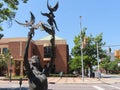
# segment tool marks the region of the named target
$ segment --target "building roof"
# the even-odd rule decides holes
[[[50,35],[48,35],[38,40],[35,40],[34,43],[38,45],[48,44],[52,44],[50,43],[50,39],[53,37]],[[57,36],[55,36],[55,44],[66,44],[66,40],[64,40],[64,39]]]
[[[27,38],[25,37],[21,37],[23,38],[19,37],[21,38],[17,37],[15,38],[2,38],[0,39],[0,43],[5,43],[12,42],[16,41],[14,42],[23,41],[27,41]]]
[[[53,37],[50,35],[48,35],[44,37],[38,40],[49,40]],[[57,36],[55,36],[55,40],[64,40],[64,39]]]
[[[23,37],[21,38],[18,37],[14,38],[4,38],[0,39],[0,43],[5,43],[14,42],[27,41],[27,37]],[[38,45],[42,45],[47,43],[50,44],[50,40],[52,37],[53,36],[50,35],[46,36],[38,40],[33,40],[31,41]],[[64,39],[57,36],[55,36],[55,44],[66,44],[66,41]]]

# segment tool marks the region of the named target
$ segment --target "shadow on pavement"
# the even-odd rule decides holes
[[[30,90],[28,88],[22,87],[21,89],[19,88],[0,88],[0,90]],[[47,89],[50,90],[54,90],[52,89]]]
[[[28,90],[28,88],[22,87],[21,89],[19,88],[0,88],[0,90]]]

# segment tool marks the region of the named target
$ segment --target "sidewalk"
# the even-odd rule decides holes
[[[82,84],[86,83],[90,84],[95,83],[109,83],[107,84],[114,83],[120,83],[120,78],[99,78],[101,79],[93,78],[87,78],[87,77],[83,79],[84,78],[78,77],[61,77],[63,78],[55,77],[48,77],[48,82],[51,84],[64,83],[82,83],[80,84],[84,83]]]
[[[88,84],[86,83],[90,84],[101,83],[106,83],[110,84],[115,83],[120,83],[120,78],[101,78],[99,79],[95,78],[91,78],[85,77],[84,79],[80,77],[61,77],[63,78],[57,77],[48,77],[48,83],[51,84],[61,84],[61,83],[65,84],[69,83],[73,83],[78,84],[76,83],[81,84]],[[9,82],[9,79],[7,80],[4,79],[4,77],[0,77],[0,83],[3,83],[1,82],[6,83],[4,82]],[[27,80],[23,80],[23,83],[28,83],[28,81]],[[16,81],[19,82],[19,80],[12,80],[12,82]]]

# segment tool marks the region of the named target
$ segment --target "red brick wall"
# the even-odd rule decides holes
[[[68,55],[68,52],[66,52],[68,49],[67,45],[63,45],[59,44],[61,45],[56,45],[56,58],[55,62],[56,68],[56,72],[61,72],[61,71],[65,73],[67,73],[68,65],[67,60],[68,62],[68,57],[67,59]]]
[[[10,52],[14,58],[20,58],[20,42],[11,42],[7,45],[9,45],[9,48]]]
[[[24,52],[25,51],[25,45],[26,45],[26,42],[22,42],[21,46],[22,45],[21,48],[22,49],[20,53],[20,42],[10,42],[8,44],[9,45],[9,50],[10,50],[11,55],[15,58],[23,58]],[[32,46],[30,42],[29,51],[30,52],[28,56],[30,58],[32,56],[31,49]],[[21,53],[21,54],[20,54]]]
[[[40,61],[43,68],[45,65],[47,65],[48,62],[43,60],[44,58],[44,46],[42,45],[37,45],[37,46],[39,53]]]
[[[55,63],[55,68],[57,69],[55,69],[57,73],[61,72],[61,71],[65,73],[67,73],[68,69],[68,55],[69,57],[68,52],[68,46],[65,44],[56,44],[56,50],[55,48],[56,52],[55,50],[56,54]],[[16,61],[18,59],[19,61],[20,57],[23,61],[23,57],[26,44],[26,41],[21,41],[21,44],[20,43],[20,41],[15,41],[17,42],[11,42],[7,43],[8,45],[8,49],[9,47],[10,52]],[[45,61],[43,60],[44,58],[44,49],[43,45],[36,45],[32,42],[31,41],[29,48],[29,56],[28,54],[29,59],[32,55],[38,55],[40,58],[41,64],[43,68],[48,62],[49,61]],[[21,50],[20,48],[20,44],[21,46],[22,44],[21,48],[22,48]],[[20,50],[23,52],[21,53],[20,54]]]
[[[63,45],[61,44],[59,45],[58,43],[56,46],[56,54],[55,63],[54,61],[56,68],[56,72],[58,72],[58,73],[62,71],[65,73],[67,73],[68,69],[68,55],[69,57],[68,52],[68,46],[64,44]],[[44,67],[44,65],[45,65],[49,62],[45,61],[43,61],[44,57],[44,49],[43,45],[38,45],[37,48],[39,52],[39,55],[41,62],[42,67]]]
[[[22,56],[24,56],[24,55],[26,44],[25,40],[23,43],[22,41]],[[30,43],[29,50],[28,49],[29,54],[28,52],[28,56],[30,59],[32,55],[31,50],[32,52],[32,43]]]

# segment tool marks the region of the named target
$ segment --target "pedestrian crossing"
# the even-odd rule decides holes
[[[91,86],[97,90],[109,90],[107,89],[112,90],[120,90],[120,87],[112,85],[106,85],[106,88],[103,84],[103,86],[99,86],[93,85],[95,86]]]
[[[106,90],[98,86],[92,86],[98,90]]]
[[[120,90],[120,87],[109,85],[109,86],[117,89]]]

